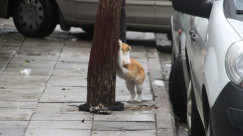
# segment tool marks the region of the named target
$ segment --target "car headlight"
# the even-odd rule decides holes
[[[234,43],[228,50],[226,56],[226,71],[228,76],[232,82],[239,86],[243,88],[243,41],[241,41]]]

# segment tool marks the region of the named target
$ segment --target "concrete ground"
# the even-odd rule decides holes
[[[0,136],[175,136],[174,119],[170,104],[165,82],[168,78],[170,65],[170,59],[165,60],[161,69],[159,54],[154,46],[154,39],[155,37],[153,33],[127,32],[128,42],[132,48],[130,55],[144,66],[146,73],[146,79],[144,84],[143,103],[125,103],[129,98],[129,94],[122,79],[117,78],[116,93],[116,101],[122,101],[125,105],[125,110],[118,112],[113,111],[110,115],[101,115],[78,111],[78,106],[86,102],[87,88],[87,71],[91,45],[91,38],[84,32],[80,29],[73,29],[69,32],[64,32],[57,28],[53,34],[43,39],[27,38],[18,33],[11,20],[0,20]],[[31,69],[29,76],[22,72],[26,69]]]

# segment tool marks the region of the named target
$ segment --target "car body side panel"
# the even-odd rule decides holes
[[[8,6],[9,0],[0,0],[0,17],[4,18],[8,18],[9,17],[8,8],[7,10]]]
[[[204,70],[203,68],[205,85],[207,92],[210,107],[212,107],[221,92],[221,91],[230,80],[229,79],[226,73],[225,68],[225,57],[228,49],[233,43],[237,41],[242,40],[241,38],[232,27],[229,23],[225,17],[223,13],[223,1],[215,1],[213,7],[210,18],[209,23],[207,34],[208,36],[208,41],[205,42],[205,51],[206,49],[205,59]]]
[[[155,0],[155,15],[156,23],[162,25],[168,25],[169,27],[170,23],[170,17],[172,14],[174,10],[170,7],[172,7],[172,2],[168,0]]]
[[[174,51],[175,57],[177,57],[181,51],[181,50],[185,50],[187,36],[190,28],[190,15],[185,14],[178,12],[174,12],[171,17],[171,26],[173,46],[172,47]],[[180,31],[182,32],[177,32]]]
[[[187,37],[189,36],[190,24],[190,20],[191,16],[186,14],[180,13],[179,18],[181,27],[180,29],[182,32],[180,36],[180,40],[179,38],[180,44],[180,50],[182,58],[183,69],[185,82],[186,86],[186,89],[188,89],[189,80],[190,80],[189,72],[190,72],[188,67],[188,63],[186,56],[186,50],[185,50],[188,43],[187,42]]]
[[[154,0],[126,0],[126,14],[127,22],[131,23],[146,24],[156,24],[155,21]]]
[[[171,18],[171,23],[172,39],[173,43],[172,48],[172,65],[174,60],[180,53],[182,58],[183,71],[186,87],[186,89],[188,89],[189,75],[187,60],[186,55],[185,48],[187,44],[187,36],[189,35],[190,23],[190,15],[185,14],[178,12],[174,12]],[[177,31],[181,31],[181,33],[179,32]]]
[[[203,57],[205,53],[204,46],[205,46],[204,44],[207,39],[205,39],[205,37],[208,25],[208,19],[199,17],[194,17],[192,21],[193,28],[195,37],[196,37],[194,42],[192,39],[192,43],[191,46],[193,50],[192,55],[193,53],[193,57],[191,59],[190,57],[191,65],[192,81],[194,89],[194,93],[196,98],[197,106],[200,109],[202,109],[202,85],[204,84],[203,75],[203,69],[202,71],[204,64],[204,57]],[[198,113],[203,113],[202,111]],[[191,34],[190,36],[192,36]]]
[[[186,53],[185,49],[186,43],[186,39],[188,31],[183,31],[180,37],[180,47],[182,60],[183,70],[184,78],[186,86],[186,89],[188,89],[189,80],[190,80],[189,72],[187,66]]]
[[[126,3],[126,8],[127,22],[131,23],[142,24],[155,24],[154,4],[154,0],[127,0]],[[98,0],[74,0],[75,17],[79,23],[80,24],[90,22],[90,24],[94,24],[98,7]]]
[[[171,27],[172,43],[172,59],[171,63],[173,64],[174,59],[178,56],[180,52],[179,49],[179,37],[180,39],[179,35],[180,36],[178,32],[178,28],[179,30],[181,26],[180,27],[179,21],[180,23],[179,18],[179,12],[174,12],[172,16],[171,17]]]
[[[98,4],[99,0],[73,0],[74,4],[75,16],[75,18],[77,21],[86,20],[94,22],[95,20],[98,7]]]
[[[56,0],[58,7],[62,13],[63,16],[66,22],[73,24],[75,24],[74,10],[73,7],[73,0]]]

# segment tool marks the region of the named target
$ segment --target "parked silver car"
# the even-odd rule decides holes
[[[0,17],[5,18],[13,17],[16,26],[20,33],[26,36],[39,37],[43,37],[48,35],[54,31],[56,24],[60,24],[62,29],[68,31],[71,26],[77,27],[81,27],[88,32],[93,30],[95,21],[98,4],[98,0],[0,0]],[[150,31],[169,32],[170,28],[170,18],[173,11],[172,5],[170,0],[126,0],[127,30]]]
[[[197,0],[196,4],[194,0],[173,0],[173,5],[178,12],[175,12],[172,16],[172,37],[173,41],[172,54],[172,60],[173,64],[171,70],[169,87],[170,99],[173,104],[173,108],[176,114],[183,120],[187,120],[190,136],[243,136],[243,51],[243,0]]]

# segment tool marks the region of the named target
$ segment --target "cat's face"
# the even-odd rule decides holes
[[[120,49],[124,52],[129,52],[131,49],[132,48],[128,45],[124,43],[122,43],[122,48]]]
[[[122,43],[122,48],[121,48],[123,55],[124,66],[125,65],[127,65],[131,63],[130,58],[129,52],[131,49],[131,47],[124,43]]]

